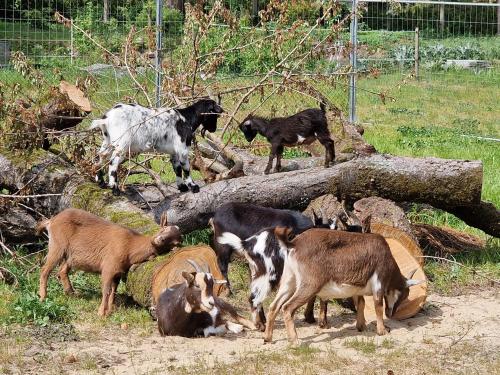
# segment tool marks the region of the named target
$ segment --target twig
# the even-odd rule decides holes
[[[23,195],[14,195],[4,194],[0,194],[0,198],[14,199],[18,199],[35,198],[43,197],[60,196],[64,194],[58,193],[48,193],[47,194],[43,194]]]
[[[135,27],[133,24],[127,37],[127,38],[124,49],[124,63],[127,70],[130,76],[139,89],[140,88],[147,100],[149,107],[152,107],[152,103],[145,89],[137,80],[133,74],[128,63],[128,50],[130,43],[131,45],[132,38],[136,31]]]
[[[8,247],[6,246],[2,240],[0,240],[0,246],[4,251],[5,252],[13,257],[15,257],[15,255],[13,251]]]

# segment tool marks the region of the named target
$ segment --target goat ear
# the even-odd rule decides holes
[[[371,225],[372,215],[370,214],[362,220],[361,225],[363,234],[364,233],[370,233],[371,231]]]
[[[409,287],[417,285],[424,283],[424,280],[419,280],[407,279],[406,282],[406,286]]]
[[[318,225],[319,222],[318,217],[316,214],[314,210],[312,211],[313,221],[314,225]]]
[[[221,104],[221,99],[222,101],[221,96],[221,95],[222,94],[218,93],[217,98],[217,104],[221,105],[219,104]]]
[[[160,226],[163,227],[167,226],[168,224],[167,212],[166,211],[162,213],[160,220]]]
[[[182,275],[183,277],[187,282],[187,283],[189,286],[193,284],[195,278],[193,274],[185,271],[182,271]]]

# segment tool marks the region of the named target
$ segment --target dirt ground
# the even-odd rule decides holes
[[[424,309],[416,317],[403,321],[385,320],[391,330],[388,335],[380,337],[375,334],[375,322],[369,323],[367,332],[358,333],[354,326],[355,315],[344,310],[331,309],[329,316],[331,328],[323,330],[299,321],[302,317],[297,315],[298,334],[304,345],[299,349],[290,349],[282,323],[279,319],[272,344],[263,344],[261,332],[247,332],[219,337],[188,339],[177,337],[160,337],[152,321],[149,331],[133,330],[123,327],[112,330],[81,326],[77,328],[79,340],[71,342],[57,342],[26,349],[22,356],[22,370],[13,366],[7,368],[9,373],[68,373],[72,374],[93,373],[118,374],[212,373],[278,373],[286,371],[292,373],[376,373],[380,374],[403,373],[411,374],[462,373],[500,373],[500,298],[498,289],[490,289],[479,293],[450,297],[430,295]]]

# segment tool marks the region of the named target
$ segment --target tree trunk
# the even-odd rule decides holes
[[[393,157],[382,155],[373,155],[368,157],[355,159],[326,169],[319,167],[303,170],[267,175],[257,175],[221,181],[206,186],[197,194],[183,194],[168,198],[155,208],[155,216],[158,220],[163,211],[168,210],[169,222],[179,225],[185,233],[206,226],[209,219],[215,210],[223,204],[232,201],[249,202],[269,206],[303,208],[314,198],[329,193],[355,201],[368,196],[378,196],[396,201],[410,201],[426,203],[445,210],[455,210],[459,207],[477,207],[480,203],[482,180],[482,163],[478,161],[464,161],[429,158],[416,159],[405,157]],[[476,226],[490,234],[499,236],[494,226],[477,221]]]
[[[314,198],[327,193],[346,198],[352,202],[365,197],[377,196],[397,201],[418,202],[427,203],[452,213],[466,222],[494,236],[500,236],[500,212],[491,204],[480,201],[482,178],[482,164],[478,161],[463,161],[428,158],[419,159],[378,155],[355,159],[327,168],[319,167],[267,175],[253,175],[220,181],[204,186],[198,194],[187,193],[179,194],[175,186],[166,186],[167,199],[162,199],[156,187],[151,185],[128,185],[122,197],[114,197],[108,189],[100,189],[91,179],[77,172],[72,164],[62,158],[41,150],[22,156],[0,148],[0,226],[0,232],[6,243],[23,243],[37,240],[33,227],[35,222],[45,217],[49,217],[68,207],[78,207],[144,233],[154,233],[158,227],[154,221],[167,208],[170,222],[179,225],[184,233],[206,227],[209,219],[215,210],[223,204],[232,201],[250,202],[267,206],[303,208]],[[245,173],[262,173],[264,167],[261,158],[245,167]],[[289,166],[308,167],[319,158],[289,160]]]
[[[180,12],[184,13],[185,8],[184,5],[184,0],[168,0],[167,2],[167,6],[170,8],[179,10]]]
[[[104,0],[103,9],[103,22],[107,23],[109,20],[109,0]]]

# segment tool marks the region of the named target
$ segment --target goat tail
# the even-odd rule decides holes
[[[46,219],[37,223],[35,230],[36,230],[36,233],[39,237],[43,232],[46,228],[47,228],[50,223],[50,219]]]
[[[321,111],[325,113],[326,111],[326,104],[322,101],[320,101],[320,107]]]
[[[221,236],[217,237],[217,242],[223,245],[228,245],[232,247],[237,251],[242,251],[243,249],[243,243],[240,237],[239,237],[232,233],[228,232],[223,232]]]

